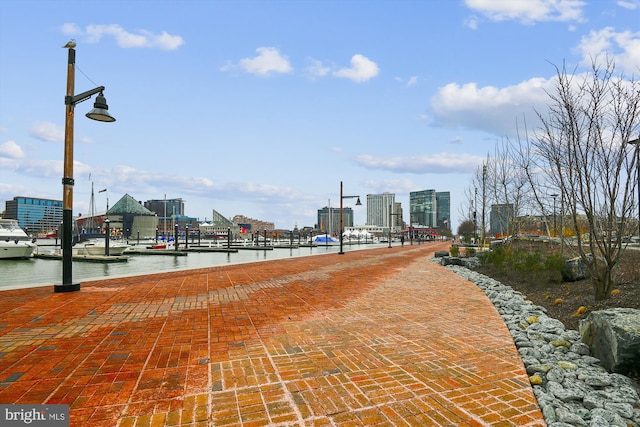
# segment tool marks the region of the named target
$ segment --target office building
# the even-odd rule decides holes
[[[386,192],[381,194],[367,194],[367,217],[366,224],[369,225],[378,226],[388,228],[390,219],[390,207],[395,214],[397,212],[393,211],[395,204],[395,194]]]
[[[340,209],[332,207],[326,207],[317,210],[318,222],[316,228],[323,233],[327,233],[335,236],[339,235],[340,225]],[[348,207],[343,207],[342,213],[343,221],[343,228],[349,227],[353,226],[354,217],[352,208]]]
[[[500,238],[504,235],[509,234],[509,228],[511,220],[515,216],[515,212],[513,204],[495,204],[491,205],[490,218],[490,235]]]
[[[414,227],[424,227],[431,228],[450,229],[450,192],[438,192],[433,189],[410,192],[410,224]]]
[[[265,221],[247,217],[243,215],[235,215],[233,218],[233,222],[239,226],[243,230],[253,233],[259,233],[265,230],[269,231],[273,231],[275,228],[275,224],[272,222]]]
[[[437,226],[437,212],[436,191],[432,189],[430,190],[426,190],[410,192],[410,224],[414,227],[424,227],[433,228]]]
[[[5,218],[18,220],[19,225],[30,235],[43,235],[58,229],[62,222],[63,208],[63,204],[61,200],[56,200],[36,198],[32,197],[19,196],[5,202]]]
[[[441,229],[450,229],[450,192],[436,192],[436,207],[437,217],[436,219],[437,227]]]
[[[177,198],[173,199],[160,199],[148,200],[143,203],[144,207],[148,210],[155,213],[160,218],[176,216],[184,216],[184,202],[182,198]]]

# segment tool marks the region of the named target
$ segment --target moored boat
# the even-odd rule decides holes
[[[0,259],[18,259],[31,257],[36,248],[35,239],[31,240],[24,230],[19,225],[17,220],[9,219],[0,219]]]
[[[315,235],[312,242],[315,244],[320,245],[332,246],[340,244],[339,240],[338,240],[327,234],[322,234],[324,235]]]
[[[106,248],[105,239],[96,238],[98,239],[89,239],[75,244],[73,248],[75,252],[81,255],[106,255]],[[114,256],[124,255],[122,254],[131,246],[123,242],[110,240],[109,243],[109,255]]]

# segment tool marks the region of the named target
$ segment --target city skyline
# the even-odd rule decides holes
[[[139,200],[183,198],[189,217],[210,218],[212,210],[273,221],[276,228],[291,229],[296,224],[314,224],[319,206],[340,204],[340,181],[346,195],[396,193],[396,201],[408,208],[410,192],[446,186],[450,192],[450,225],[453,232],[465,217],[465,187],[499,141],[534,133],[538,126],[537,114],[545,114],[558,66],[581,76],[595,60],[613,59],[617,73],[637,76],[640,62],[640,0],[615,1],[545,0],[514,1],[476,0],[416,2],[371,0],[367,2],[279,1],[153,2],[85,1],[6,0],[0,3],[0,204],[19,196],[62,200],[65,81],[67,76],[67,50],[62,48],[72,38],[76,44],[75,93],[102,85],[114,123],[100,123],[85,119],[96,98],[76,105],[73,214],[88,212],[92,183],[111,194],[129,193]],[[355,224],[366,224],[366,207],[344,201],[353,211]],[[95,195],[98,206],[105,206],[106,194]],[[407,208],[402,220],[411,222]]]

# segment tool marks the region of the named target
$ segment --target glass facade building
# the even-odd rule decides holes
[[[423,191],[410,192],[410,225],[414,227],[436,227],[437,223],[437,215],[436,190],[421,190]]]
[[[150,211],[156,213],[160,217],[164,217],[166,213],[166,217],[179,216],[184,216],[184,202],[182,198],[177,198],[175,199],[160,199],[148,200],[143,203],[144,207]]]
[[[437,226],[443,229],[450,229],[450,192],[436,192],[436,196]]]
[[[20,227],[24,229],[30,235],[40,235],[48,233],[58,229],[62,221],[63,211],[63,202],[60,200],[44,199],[31,197],[18,196],[11,200],[5,202],[5,218],[18,220]]]
[[[325,207],[317,211],[318,221],[316,228],[322,232],[327,233],[338,237],[340,228],[340,209],[332,207]],[[352,208],[348,207],[343,207],[343,228],[353,227],[353,223],[354,217]]]
[[[410,193],[410,224],[415,227],[422,227],[448,229],[450,228],[450,192],[436,192],[436,190],[430,189]]]

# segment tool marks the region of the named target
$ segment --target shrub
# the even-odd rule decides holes
[[[491,264],[497,271],[518,273],[517,274],[525,276],[528,280],[545,280],[554,282],[561,281],[561,274],[564,264],[562,258],[557,254],[544,255],[538,251],[528,251],[507,246],[498,246],[491,250],[480,254],[482,264]]]
[[[449,251],[451,256],[456,257],[460,256],[459,255],[459,247],[456,245],[452,245]]]

